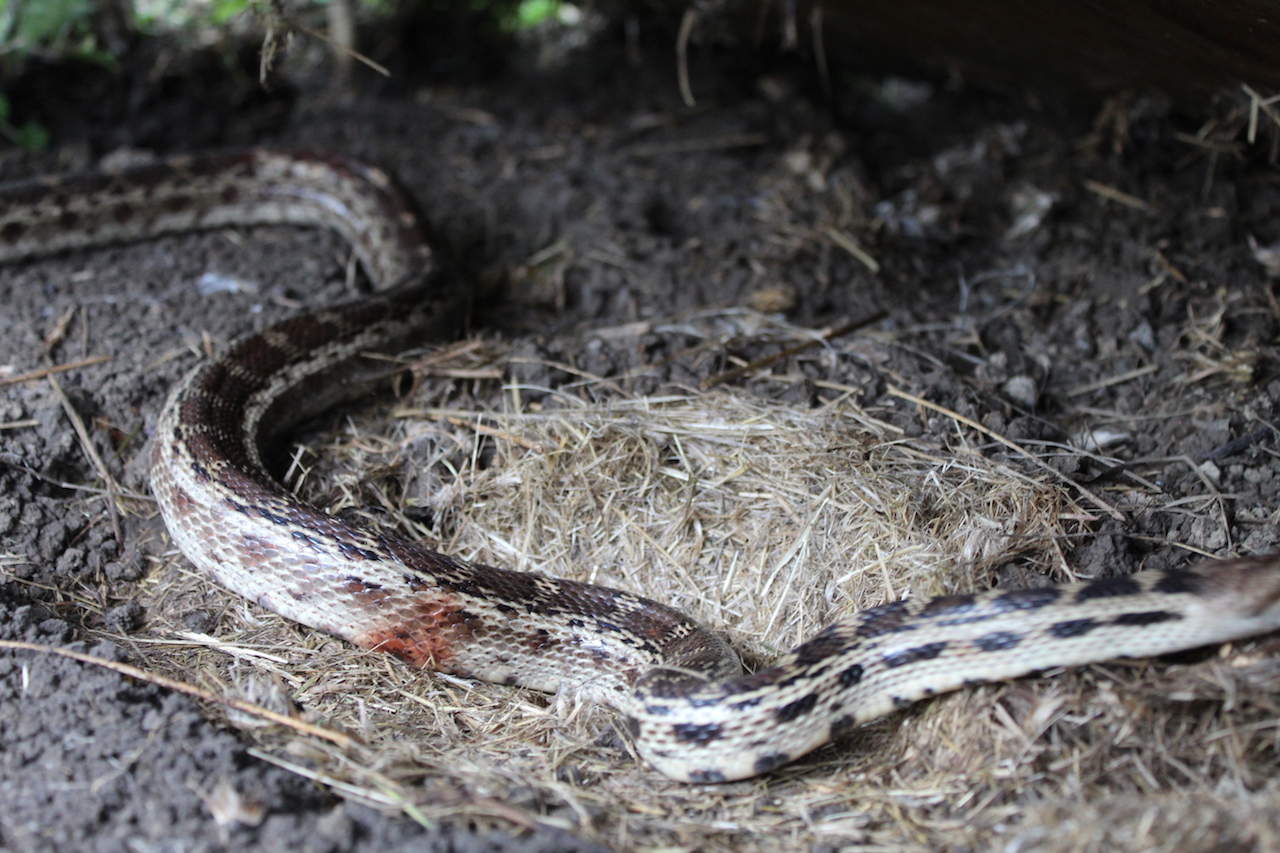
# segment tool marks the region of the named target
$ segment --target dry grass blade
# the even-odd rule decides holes
[[[354,746],[358,741],[349,735],[300,720],[243,700],[217,695],[187,683],[135,667],[131,665],[68,649],[18,641],[0,640],[0,649],[28,651],[56,655],[111,670],[125,676],[157,685],[200,700],[217,704],[296,730],[300,733],[325,739],[343,747]]]
[[[10,385],[47,377],[57,373],[64,372],[98,364],[111,360],[111,355],[99,355],[67,363],[47,367],[8,377],[0,378],[0,386]]]
[[[107,495],[107,508],[110,518],[114,537],[117,547],[123,547],[124,540],[117,510],[117,498],[120,488],[99,454],[81,417],[63,390],[55,375],[50,373],[45,378],[56,395],[73,426],[83,451],[104,483]]]
[[[1150,212],[1151,208],[1149,203],[1137,197],[1096,181],[1086,179],[1084,183],[1085,188],[1099,196],[1139,211]]]

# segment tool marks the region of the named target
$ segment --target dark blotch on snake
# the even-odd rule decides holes
[[[1179,614],[1167,611],[1147,611],[1119,614],[1111,620],[1112,624],[1124,626],[1144,626],[1184,618]]]
[[[937,617],[959,613],[972,609],[975,597],[966,593],[965,595],[953,595],[941,596],[928,600],[920,611],[920,616]]]
[[[1195,594],[1201,592],[1203,588],[1203,578],[1193,573],[1179,570],[1172,570],[1164,573],[1160,580],[1153,586],[1153,591],[1170,594]]]
[[[372,560],[378,560],[380,555],[372,551],[360,547],[350,542],[340,542],[338,547],[342,551],[344,555],[353,559]]]
[[[290,535],[293,540],[300,543],[304,543],[310,546],[312,550],[319,550],[321,543],[318,539],[309,535],[303,531],[299,530],[293,530]],[[412,581],[408,578],[405,579],[409,581],[412,589]]]
[[[864,667],[860,664],[855,663],[840,673],[838,680],[841,687],[850,687],[856,685],[862,680],[864,673]]]
[[[1036,610],[1053,604],[1060,598],[1061,592],[1058,588],[1047,587],[1036,589],[1023,589],[1006,592],[997,596],[993,601],[999,612],[1023,610]]]
[[[936,624],[940,626],[944,626],[948,627],[981,622],[993,619],[998,613],[987,611],[949,618],[939,619]]]
[[[753,768],[756,774],[762,774],[770,771],[788,763],[791,761],[791,756],[786,753],[778,752],[760,756],[753,764]]]
[[[885,654],[882,659],[886,667],[894,668],[920,661],[930,660],[939,656],[947,647],[947,641],[940,641],[916,647]]]
[[[816,679],[825,673],[829,667],[825,666],[817,666],[812,668],[800,669],[790,677],[776,682],[779,689],[789,687],[798,682]]]
[[[244,504],[240,504],[231,498],[227,498],[225,502],[232,510],[244,515],[250,515],[252,512],[252,508]]]
[[[914,630],[916,626],[904,624],[911,616],[906,602],[899,601],[865,611],[859,615],[860,622],[854,633],[860,637],[873,637],[905,630]]]
[[[1017,633],[1005,631],[997,631],[985,635],[974,640],[974,645],[983,652],[992,652],[1010,649],[1016,647],[1023,638]]]
[[[537,628],[525,636],[523,644],[529,649],[535,653],[550,649],[554,649],[559,645],[559,641],[545,628]]]
[[[1111,578],[1096,580],[1079,589],[1075,594],[1074,601],[1080,603],[1095,599],[1131,596],[1141,593],[1141,585],[1131,578]]]
[[[834,739],[842,737],[856,727],[857,721],[852,715],[844,715],[834,720],[831,724],[829,730],[829,738]]]
[[[675,724],[672,728],[675,738],[678,742],[699,745],[705,745],[715,741],[723,736],[723,727],[719,724],[712,723],[708,724],[686,724]]]
[[[840,626],[832,625],[822,630],[812,638],[794,650],[794,663],[800,667],[806,667],[823,662],[834,656],[855,649],[859,644],[841,635]]]
[[[259,517],[280,526],[287,526],[291,524],[291,520],[284,516],[270,512],[264,508],[259,508],[258,513]]]
[[[815,693],[810,693],[779,708],[775,713],[775,717],[778,722],[784,723],[792,721],[809,713],[816,706],[819,696]]]
[[[1070,620],[1056,623],[1050,626],[1048,630],[1049,635],[1061,639],[1079,637],[1088,633],[1101,625],[1096,620],[1089,618]]]

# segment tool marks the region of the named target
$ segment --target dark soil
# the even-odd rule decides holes
[[[505,298],[479,305],[475,328],[517,341],[517,353],[624,380],[633,392],[662,393],[773,352],[758,340],[680,354],[698,342],[674,324],[638,339],[592,337],[589,330],[744,305],[782,313],[794,324],[825,328],[885,311],[874,332],[892,343],[887,361],[861,358],[854,335],[833,339],[834,359],[816,350],[781,361],[744,387],[789,402],[825,400],[825,381],[862,388],[862,404],[914,435],[952,442],[957,425],[887,393],[891,385],[940,404],[1024,446],[1120,510],[1122,522],[1097,509],[1096,535],[1077,543],[1070,561],[1085,576],[1186,563],[1197,552],[1219,555],[1276,551],[1279,304],[1247,241],[1280,242],[1280,179],[1255,148],[1216,125],[1218,151],[1190,140],[1201,124],[1171,113],[1157,95],[1127,96],[1088,108],[916,81],[917,104],[892,97],[903,81],[851,78],[827,101],[805,67],[746,67],[704,50],[691,68],[698,107],[681,105],[668,42],[650,44],[634,62],[612,31],[547,71],[527,61],[489,81],[460,85],[398,83],[345,99],[308,85],[267,93],[191,61],[148,89],[147,63],[115,76],[49,67],[15,84],[14,104],[55,130],[52,155],[8,155],[0,169],[9,178],[84,166],[120,146],[167,152],[251,144],[339,151],[387,168],[411,192],[466,276],[505,283]],[[66,405],[46,380],[7,385],[0,394],[0,635],[132,659],[127,646],[100,644],[95,632],[145,635],[146,614],[130,603],[165,549],[159,523],[139,500],[112,514],[66,412],[75,409],[117,483],[145,495],[145,445],[167,391],[207,346],[345,295],[345,249],[336,237],[281,228],[195,235],[19,265],[0,272],[0,367],[13,374],[103,354],[109,361],[59,374]],[[477,836],[463,824],[431,828],[339,800],[318,786],[250,756],[243,742],[184,698],[77,662],[28,653],[0,653],[0,850],[595,850],[548,826]],[[265,820],[217,824],[209,800],[226,782]],[[201,296],[192,283],[208,270],[257,284],[256,291]],[[1053,200],[1044,220],[1012,234],[1021,211],[1037,198]],[[552,367],[525,367],[524,383],[554,387],[570,377]],[[1104,449],[1083,454],[1070,443],[1092,429],[1114,436]],[[879,263],[878,273],[840,247],[831,230],[846,234]],[[1019,467],[1026,462],[994,443],[988,451]],[[530,259],[560,241],[545,263]]]

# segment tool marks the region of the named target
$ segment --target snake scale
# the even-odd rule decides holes
[[[349,240],[378,293],[284,321],[235,342],[222,356],[195,369],[171,393],[152,438],[152,487],[170,534],[187,558],[225,587],[293,620],[427,668],[545,691],[573,690],[618,708],[642,757],[670,778],[702,783],[741,779],[775,769],[864,722],[906,705],[962,686],[1107,659],[1153,656],[1280,629],[1280,555],[1212,561],[1190,568],[1041,588],[900,601],[850,615],[754,674],[742,675],[734,652],[716,635],[677,611],[626,591],[472,564],[330,516],[298,500],[270,474],[263,458],[275,438],[301,420],[367,389],[380,372],[360,354],[414,342],[448,324],[460,290],[438,271],[408,203],[382,172],[346,159],[299,153],[256,151],[166,160],[129,169],[13,184],[0,188],[0,263],[193,229],[266,223],[331,226]]]

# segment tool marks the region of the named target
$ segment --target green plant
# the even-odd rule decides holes
[[[10,120],[10,102],[4,95],[0,93],[0,134],[26,151],[44,151],[49,145],[49,133],[47,129],[35,121],[28,121],[19,126],[15,126]]]

